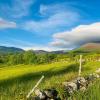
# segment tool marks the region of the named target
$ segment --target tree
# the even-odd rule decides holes
[[[17,54],[10,55],[9,60],[10,61],[7,63],[11,64],[15,64],[13,65],[19,64],[23,64],[24,62],[23,58],[23,54],[21,53],[15,53]]]
[[[36,64],[37,62],[37,57],[35,53],[31,50],[27,51],[26,51],[23,56],[24,62],[26,64]]]
[[[45,54],[45,62],[49,63],[49,62],[53,61],[56,57],[56,54]]]

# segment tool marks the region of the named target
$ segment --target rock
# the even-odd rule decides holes
[[[57,93],[56,89],[52,88],[53,89],[44,89],[43,91],[39,90],[40,89],[35,90],[35,95],[38,96],[36,97],[40,99],[33,99],[36,100],[61,100],[58,96],[58,91]]]
[[[75,91],[77,90],[77,86],[76,83],[72,82],[63,82],[63,84],[65,88],[65,90],[68,94],[69,95],[70,95]]]
[[[100,78],[100,76],[97,74],[95,73],[93,74],[95,78]]]
[[[82,91],[86,90],[86,81],[84,77],[78,77],[78,78],[74,80],[71,82],[63,82],[63,84],[65,88],[65,89],[69,96],[74,92],[78,90],[82,90]]]
[[[37,88],[34,92],[36,96],[37,95],[38,96],[39,95],[41,91],[38,89]]]
[[[86,87],[82,87],[81,86],[80,91],[85,91],[86,89]]]
[[[99,68],[94,72],[99,73],[100,73],[100,68]]]
[[[81,82],[79,83],[84,83],[82,84],[86,83],[86,81],[84,77],[78,77],[77,80]]]
[[[97,78],[100,78],[100,76],[98,74],[92,73],[94,74],[89,74],[91,75],[87,76],[86,80],[88,81],[92,81]]]
[[[58,92],[57,93],[56,89],[52,88],[53,89],[45,89],[44,92],[46,93],[47,97],[52,98],[50,99],[54,99],[57,98]]]
[[[78,77],[77,80],[77,84],[76,82],[77,86],[77,90],[82,90],[86,89],[86,81],[84,77]]]
[[[75,83],[73,82],[63,82],[63,85],[67,87],[68,86],[72,87],[74,91],[75,90],[76,90],[77,87]]]
[[[100,76],[98,74],[92,73],[94,74],[91,74],[86,77],[87,85],[87,86],[92,85],[95,79],[100,78]]]
[[[35,91],[35,95],[39,98],[41,99],[39,100],[47,100],[47,96],[46,96],[45,92],[42,91],[38,89],[36,90]]]

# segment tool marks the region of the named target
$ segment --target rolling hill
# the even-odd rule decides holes
[[[89,43],[85,44],[81,46],[80,47],[73,50],[72,51],[72,52],[79,53],[83,53],[96,52],[100,52],[100,43]]]
[[[82,46],[80,47],[86,50],[100,50],[100,43],[88,43]]]
[[[5,54],[10,53],[14,53],[23,52],[24,50],[19,48],[11,47],[0,46],[0,53]]]
[[[25,51],[24,50],[20,48],[12,47],[0,46],[0,53],[4,54],[11,53],[17,53]],[[46,53],[51,54],[62,54],[66,53],[66,52],[62,50],[63,51],[51,51],[51,52],[43,50],[32,50],[34,53],[39,54],[48,54]]]
[[[74,49],[70,51],[63,51],[65,50],[59,51],[52,51],[50,52],[42,50],[33,50],[33,52],[35,52],[37,54],[44,54],[49,53],[58,54],[62,54],[70,52],[77,53],[83,53],[96,52],[100,52],[100,43],[89,43],[85,44],[81,46],[78,48]],[[12,53],[17,53],[15,52],[19,53],[17,52],[22,52],[25,50],[18,48],[14,47],[10,47],[0,46],[0,53],[5,53],[3,54]]]

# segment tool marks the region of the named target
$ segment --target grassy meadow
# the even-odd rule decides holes
[[[100,100],[100,80],[96,80],[93,85],[88,87],[88,89],[84,92],[79,91],[77,92],[73,95],[71,95],[73,96],[68,99],[71,100]]]
[[[0,100],[26,100],[26,96],[27,94],[32,88],[40,78],[43,74],[45,76],[44,80],[42,82],[39,86],[39,88],[44,89],[42,88],[47,88],[54,87],[58,90],[61,97],[62,97],[63,93],[62,86],[61,87],[61,82],[71,80],[78,76],[78,70],[79,64],[75,62],[68,62],[62,61],[64,62],[54,62],[49,64],[35,65],[23,65],[25,64],[17,65],[11,65],[13,66],[5,65],[0,65]],[[85,62],[82,67],[83,75],[86,75],[93,72],[98,68],[100,67],[100,62]],[[75,99],[71,99],[74,100],[99,100],[97,99],[78,99],[79,98]],[[81,98],[82,96],[82,92],[81,95],[78,93],[77,94]],[[87,94],[87,96],[90,96],[90,94]],[[92,91],[91,89],[90,91]]]

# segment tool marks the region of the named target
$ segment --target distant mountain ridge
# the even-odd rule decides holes
[[[6,54],[9,53],[14,53],[23,52],[24,50],[19,48],[13,47],[0,46],[0,53]]]
[[[39,50],[33,50],[33,52],[35,52],[37,54],[47,54],[45,53],[51,54],[49,53],[54,54],[62,54],[67,53],[63,50],[55,51],[51,51]]]
[[[31,50],[35,53],[38,54],[42,54],[49,53],[47,51],[43,50]]]
[[[0,52],[1,54],[14,53],[18,53],[26,51],[20,48],[12,47],[0,46]],[[66,52],[62,50],[58,51],[52,51],[48,52],[50,51],[40,50],[32,50],[34,53],[39,54],[47,54],[45,53],[51,54],[49,53],[54,54],[64,54]]]
[[[87,43],[74,50],[76,52],[100,52],[100,43]]]
[[[88,43],[80,47],[82,48],[90,50],[90,49],[93,50],[93,49],[98,50],[99,49],[100,51],[100,43]]]
[[[82,53],[87,52],[100,52],[100,43],[88,43],[83,45],[78,48],[71,50],[71,51],[75,52],[80,53],[84,52]],[[4,54],[11,53],[18,53],[26,51],[24,50],[19,48],[13,47],[0,46],[0,53]],[[64,50],[52,51],[48,52],[50,51],[40,50],[32,50],[34,53],[39,54],[45,54],[47,53],[51,54],[49,53],[54,54],[64,54],[70,52],[70,51]]]

